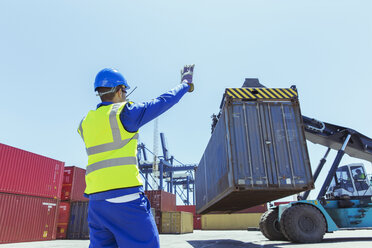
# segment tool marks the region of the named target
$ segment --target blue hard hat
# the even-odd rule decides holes
[[[126,89],[130,88],[126,80],[122,74],[115,69],[111,68],[106,68],[102,70],[96,75],[96,76],[94,84],[94,90],[96,91],[98,87],[108,87],[112,88],[117,86],[120,85],[124,85]]]

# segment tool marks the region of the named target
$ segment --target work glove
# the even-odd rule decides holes
[[[188,91],[188,92],[192,92],[194,89],[194,85],[192,81],[193,80],[193,76],[194,64],[190,65],[185,65],[183,69],[181,71],[181,83],[187,83],[190,87]]]

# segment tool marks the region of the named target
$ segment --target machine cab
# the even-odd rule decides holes
[[[372,188],[370,180],[367,176],[364,166],[361,162],[357,164],[351,164],[342,166],[337,169],[335,177],[334,177],[326,194],[326,198],[330,199],[332,198],[344,196],[346,195],[352,198],[357,197],[361,197],[372,196]]]

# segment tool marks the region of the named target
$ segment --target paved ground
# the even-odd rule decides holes
[[[316,248],[372,248],[372,230],[348,231],[340,231],[330,234],[326,234],[323,243],[313,244],[294,244],[287,242],[280,241],[275,242],[266,240],[259,231],[204,231],[196,230],[193,234],[175,235],[160,235],[161,244],[161,248],[259,248],[263,247],[268,248],[297,248],[301,247]],[[86,240],[57,240],[55,241],[50,241],[23,243],[9,244],[0,245],[1,248],[83,248],[87,248],[90,242]]]

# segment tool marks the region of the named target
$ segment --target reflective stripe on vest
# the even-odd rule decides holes
[[[135,164],[137,164],[137,158],[135,157],[124,157],[120,158],[117,158],[105,160],[95,163],[89,165],[86,170],[86,175],[87,175],[92,172],[97,170],[110,167],[126,165]]]

